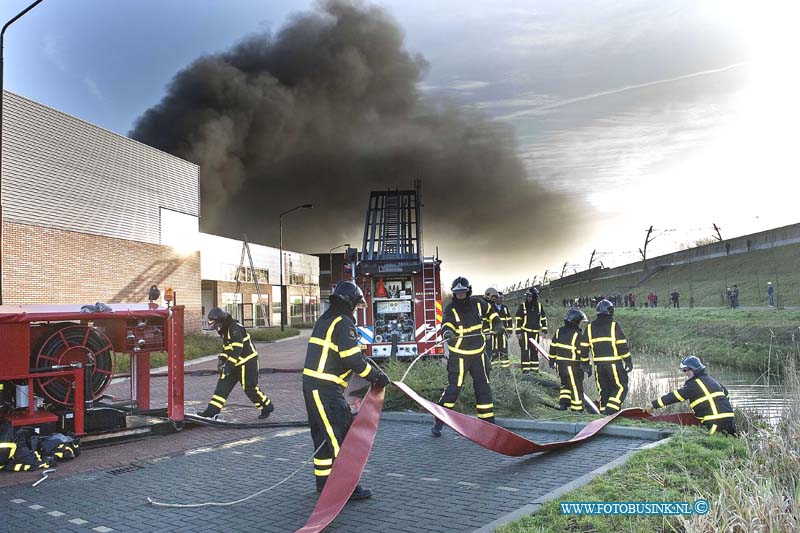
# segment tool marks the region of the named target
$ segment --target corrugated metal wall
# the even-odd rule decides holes
[[[2,188],[3,218],[8,221],[156,244],[160,243],[159,208],[163,207],[193,216],[200,216],[199,191],[199,168],[193,164],[7,91],[4,100],[4,130]]]

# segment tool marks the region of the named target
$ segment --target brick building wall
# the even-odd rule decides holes
[[[146,303],[149,286],[157,284],[162,290],[169,285],[176,291],[178,304],[186,306],[185,327],[187,332],[201,330],[200,253],[180,254],[166,246],[16,223],[3,222],[2,234],[3,303],[11,305],[87,303]]]

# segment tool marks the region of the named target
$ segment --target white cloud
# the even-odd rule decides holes
[[[94,79],[87,75],[81,80],[86,87],[89,92],[99,100],[104,100],[104,95],[103,95]]]
[[[54,64],[57,68],[63,72],[68,70],[66,63],[63,58],[61,51],[61,40],[52,33],[48,32],[43,35],[42,51],[46,58]]]

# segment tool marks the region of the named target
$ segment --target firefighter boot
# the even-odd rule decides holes
[[[275,410],[274,402],[270,402],[267,406],[262,406],[261,411],[258,418],[261,419],[265,419],[269,417],[271,413]]]
[[[219,415],[219,411],[215,411],[212,409],[206,408],[205,410],[195,413],[195,416],[212,420],[217,420],[222,418]]]
[[[349,499],[350,501],[369,499],[372,495],[371,490],[363,488],[360,484],[358,484]]]
[[[442,433],[443,422],[437,419],[431,429],[431,433],[433,437],[441,437]]]

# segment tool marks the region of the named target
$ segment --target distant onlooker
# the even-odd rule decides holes
[[[725,242],[726,255],[730,255],[730,243]]]
[[[629,307],[629,293],[626,293],[624,296],[624,307]]]
[[[629,296],[630,307],[633,308],[637,307],[636,306],[636,296],[634,293],[630,293]]]
[[[656,293],[653,293],[653,301],[654,307],[657,307],[658,303],[658,297]]]
[[[655,307],[655,295],[653,291],[650,291],[647,297],[648,305],[648,306],[652,308]]]
[[[739,292],[738,287],[735,283],[731,294],[733,308],[738,308],[739,306]]]
[[[732,308],[734,307],[733,300],[732,290],[729,286],[726,290],[726,296],[728,300],[729,304],[729,307]]]
[[[769,305],[770,308],[774,307],[774,288],[771,282],[768,282],[768,288],[767,290]]]
[[[674,289],[671,294],[671,299],[673,304],[673,308],[680,308],[679,301],[680,296],[678,290]]]

